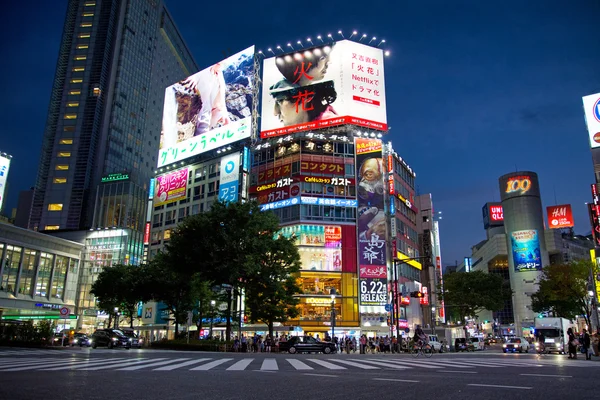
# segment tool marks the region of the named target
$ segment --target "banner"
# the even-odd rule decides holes
[[[537,230],[521,230],[517,231],[511,232],[512,253],[514,264],[515,272],[520,272],[534,270],[541,270],[542,268],[539,239]]]
[[[170,203],[186,197],[187,184],[188,180],[188,168],[184,168],[182,169],[157,176],[155,185],[156,191],[154,198],[154,207]]]
[[[567,204],[568,205],[563,205],[551,206],[547,207],[548,225],[550,229],[556,229],[572,227],[574,226],[571,205]]]
[[[589,95],[582,98],[586,123],[588,128],[590,147],[595,148],[600,147],[600,93],[596,93],[598,94]]]
[[[240,161],[240,153],[237,152],[221,158],[220,167],[219,200],[226,202],[236,202],[238,199],[239,173]]]
[[[9,170],[11,160],[10,156],[0,155],[0,211],[2,208],[4,201],[6,186],[7,178]]]

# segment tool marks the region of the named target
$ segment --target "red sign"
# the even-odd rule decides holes
[[[299,132],[318,129],[335,126],[350,124],[383,131],[387,130],[387,124],[350,116],[342,116],[342,117],[324,120],[317,120],[309,122],[276,129],[261,131],[260,136],[263,139],[292,134]]]
[[[594,206],[593,204],[588,204],[590,217],[592,228],[592,232],[594,240],[595,246],[598,247],[600,246],[600,213],[598,213],[598,206]]]
[[[145,244],[149,244],[150,234],[150,224],[148,221],[145,226],[145,230],[143,243]]]
[[[551,229],[557,229],[570,227],[574,227],[571,205],[560,205],[556,206],[551,206],[547,207],[547,212],[549,227]]]
[[[394,195],[395,194],[394,179],[393,175],[390,174],[389,177],[389,181],[388,179],[389,185],[389,193],[390,195]]]
[[[437,256],[436,257],[436,269],[439,271],[441,271],[441,257]]]
[[[423,297],[420,298],[419,301],[421,305],[428,305],[429,303],[429,301],[428,288],[424,286],[421,289],[421,293],[423,293]]]
[[[336,245],[341,244],[341,242],[342,234],[340,226],[326,226],[325,229],[325,247],[331,247],[327,245],[336,244]]]
[[[385,266],[369,265],[360,265],[359,278],[387,278],[387,271]]]
[[[388,155],[388,173],[393,174],[393,157],[390,153],[390,155]]]
[[[503,221],[503,209],[501,205],[493,205],[489,207],[489,215],[490,221],[498,222],[499,221]]]

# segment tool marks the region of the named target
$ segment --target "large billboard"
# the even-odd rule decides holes
[[[165,89],[165,96],[161,136],[157,166],[159,167],[248,138],[251,134],[252,101],[254,89],[253,75],[254,71],[254,47],[252,46]]]
[[[350,41],[346,40],[339,42],[326,44],[288,54],[284,54],[263,60],[263,79],[261,125],[261,138],[268,138],[292,133],[344,124],[352,124],[379,130],[387,130],[384,72],[384,55],[381,49]]]
[[[539,183],[538,182],[537,174],[525,171],[517,174],[511,174],[505,175],[500,178],[500,192],[501,200],[503,201],[510,198],[524,196],[531,196],[540,197]]]
[[[184,168],[179,170],[173,171],[156,177],[154,201],[154,207],[166,204],[185,198],[186,196],[188,177],[188,168]]]
[[[484,229],[495,226],[504,226],[504,218],[502,204],[494,202],[495,203],[488,202],[483,206],[482,210],[484,225]]]
[[[11,160],[10,156],[6,155],[3,152],[0,156],[0,210],[2,210],[5,194],[7,178],[9,170]]]
[[[283,227],[279,232],[288,238],[294,235],[296,244],[301,258],[301,269],[312,271],[329,271],[342,272],[342,227],[334,225],[313,225],[303,224]]]
[[[220,167],[219,194],[219,200],[226,202],[236,202],[238,199],[239,175],[240,163],[240,155],[239,151],[221,158]]]
[[[386,188],[386,177],[382,155],[382,143],[379,139],[356,138],[355,142],[356,162],[356,189],[358,205],[358,245],[360,304],[364,306],[385,306],[387,302],[387,220],[384,211],[384,192]]]
[[[590,147],[595,148],[600,147],[600,93],[590,95],[583,97],[583,104],[585,116],[586,121],[589,135]]]
[[[518,272],[534,270],[541,270],[542,268],[541,255],[538,231],[534,229],[510,232],[511,245],[515,272]]]
[[[556,229],[573,227],[574,225],[571,206],[569,203],[565,205],[549,206],[547,209],[548,225],[550,229]]]

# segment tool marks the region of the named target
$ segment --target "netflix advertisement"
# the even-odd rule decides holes
[[[572,205],[569,204],[565,205],[550,206],[547,208],[548,225],[550,229],[557,229],[573,227],[574,225],[571,206]]]

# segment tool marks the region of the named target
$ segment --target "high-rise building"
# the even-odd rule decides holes
[[[117,263],[140,263],[143,253],[143,240],[148,188],[157,163],[165,88],[173,82],[184,78],[198,68],[162,0],[69,0],[52,91],[29,224],[30,229],[46,232],[85,244],[77,303],[79,313],[88,309],[90,315],[96,316],[93,297],[88,292],[101,268]]]

